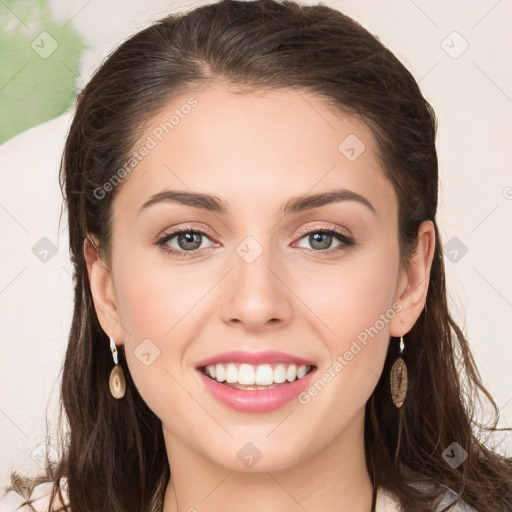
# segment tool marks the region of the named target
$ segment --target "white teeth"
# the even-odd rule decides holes
[[[239,364],[233,363],[223,364],[219,364],[206,366],[204,373],[219,382],[225,382],[229,384],[233,384],[267,386],[284,383],[285,381],[292,382],[305,376],[312,367],[304,365],[298,367],[294,364],[278,363],[277,365],[265,364],[255,366],[248,364]]]
[[[274,381],[274,372],[271,366],[267,364],[257,366],[255,381],[256,384],[261,385],[271,385]]]
[[[236,383],[238,380],[238,371],[236,366],[232,363],[228,363],[227,367],[226,368],[226,382],[229,383]]]
[[[286,370],[284,366],[285,365],[279,364],[274,370],[274,382],[279,383],[283,383],[286,379]]]
[[[305,376],[307,372],[307,368],[304,366],[300,366],[297,370],[297,377],[300,378],[304,377]]]
[[[226,380],[226,374],[225,367],[222,365],[218,364],[216,365],[215,366],[215,378],[218,382],[222,382]]]
[[[294,364],[293,364],[289,366],[286,373],[286,379],[291,382],[295,380],[298,375],[297,372],[297,366]]]
[[[241,384],[251,385],[255,384],[255,372],[252,366],[247,364],[242,364],[238,371],[238,383]]]

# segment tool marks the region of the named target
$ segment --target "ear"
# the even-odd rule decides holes
[[[416,250],[405,268],[401,269],[399,283],[397,290],[396,301],[402,305],[402,309],[393,319],[390,323],[390,335],[394,337],[401,337],[411,330],[424,308],[426,300],[430,279],[430,274],[435,248],[435,228],[432,221],[425,221],[419,226],[417,237],[418,241]]]
[[[100,254],[99,247],[99,241],[93,235],[89,235],[85,238],[83,249],[86,262],[89,281],[95,309],[100,325],[107,335],[112,337],[118,346],[123,344],[123,331],[118,314],[111,271]]]

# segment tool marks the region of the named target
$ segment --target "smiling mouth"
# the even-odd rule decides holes
[[[295,364],[277,363],[257,365],[253,365],[242,363],[218,363],[218,364],[203,366],[197,369],[212,380],[220,384],[233,388],[243,390],[267,390],[286,385],[301,379],[316,369],[317,367],[313,365],[305,365],[299,366]]]

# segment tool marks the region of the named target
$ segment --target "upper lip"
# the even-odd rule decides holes
[[[235,350],[215,355],[199,362],[196,366],[198,368],[216,364],[219,363],[227,363],[231,362],[238,363],[243,363],[256,365],[268,363],[284,363],[295,364],[299,366],[305,365],[308,366],[315,366],[313,362],[287,353],[271,350],[254,352],[245,350]]]

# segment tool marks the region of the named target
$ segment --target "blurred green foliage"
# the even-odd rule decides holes
[[[55,21],[49,6],[45,1],[21,1],[7,0],[0,3],[0,144],[29,128],[61,115],[71,106],[75,97],[76,79],[78,72],[78,62],[85,45],[74,31],[69,20],[61,23]]]

